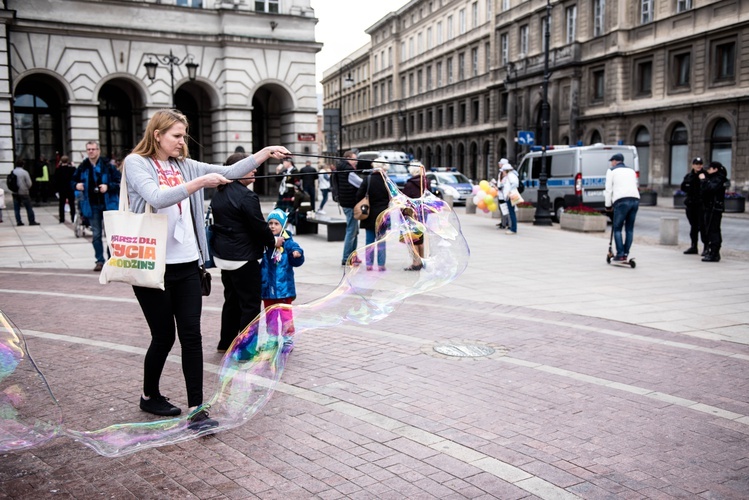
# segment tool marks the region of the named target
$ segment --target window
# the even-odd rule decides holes
[[[490,121],[490,97],[486,95],[485,99],[484,110],[484,122],[486,123]]]
[[[500,94],[499,117],[501,119],[506,119],[508,115],[508,111],[509,95],[506,91]],[[513,125],[517,128],[517,123]]]
[[[486,73],[490,71],[491,63],[491,58],[490,43],[485,43],[484,48],[485,63],[484,72]]]
[[[443,82],[442,77],[442,63],[437,61],[436,66],[436,76],[437,88],[443,87],[442,86]]]
[[[649,97],[652,93],[652,61],[648,60],[649,61],[641,61],[636,63],[635,73],[636,81],[636,95],[641,97],[645,96]]]
[[[414,75],[415,74],[411,73],[409,75],[409,96],[414,96],[415,94]]]
[[[437,41],[437,45],[441,45],[443,42],[443,32],[442,23],[441,21],[437,23],[436,27],[437,37],[436,35]]]
[[[735,74],[735,65],[736,45],[734,41],[729,42],[723,42],[715,44],[714,49],[714,61],[713,63],[715,79],[716,82],[722,82],[733,81]]]
[[[392,67],[392,47],[388,47],[388,52],[387,63],[388,67]]]
[[[636,147],[639,159],[640,174],[639,179],[640,185],[645,186],[649,184],[650,147],[651,140],[651,136],[647,128],[641,126],[636,133],[634,146]]]
[[[414,57],[415,53],[414,48],[415,50],[414,43],[414,38],[410,37],[408,41],[409,42],[408,49],[408,54],[409,58],[410,58]]]
[[[502,11],[506,11],[509,10],[510,6],[510,0],[501,0],[501,9]]]
[[[653,21],[653,0],[640,0],[640,18],[641,24],[645,24],[649,23]]]
[[[522,25],[519,30],[519,50],[521,54],[528,55],[528,38],[529,34],[528,25]]]
[[[407,95],[406,90],[407,92],[406,85],[406,78],[407,77],[403,76],[401,78],[401,88],[400,86],[401,93],[401,97],[403,98],[407,97]]]
[[[448,15],[447,20],[447,40],[452,40],[453,38],[453,17]]]
[[[375,73],[376,72],[379,70],[378,63],[378,55],[375,54],[373,58],[373,64]]]
[[[472,64],[472,76],[474,77],[478,76],[478,48],[474,48],[471,50]]]
[[[730,124],[724,119],[719,119],[715,125],[712,132],[710,141],[711,153],[710,161],[718,161],[727,169],[727,179],[731,179],[732,149],[733,130]]]
[[[505,66],[509,61],[509,49],[508,34],[504,33],[500,35],[500,57],[499,66]]]
[[[465,125],[466,121],[466,104],[462,101],[459,105],[459,124],[464,125]]]
[[[194,8],[202,8],[203,4],[202,0],[177,0],[176,5],[179,6],[184,6]],[[256,2],[256,4],[262,4],[265,2]],[[256,9],[257,11],[257,7],[256,5]],[[277,5],[277,0],[276,3]]]
[[[461,81],[465,79],[465,53],[460,53],[458,57],[458,81]]]
[[[401,61],[405,61],[406,59],[406,46],[405,41],[403,42],[401,42]]]
[[[480,108],[478,99],[473,99],[471,102],[471,119],[473,124],[477,124],[479,120],[479,112]]]
[[[687,52],[688,53],[678,53],[673,55],[671,67],[672,67],[672,87],[680,90],[689,89],[690,85],[691,67],[691,53]]]
[[[592,96],[594,101],[603,101],[605,94],[605,78],[605,73],[604,69],[597,69],[592,72]]]
[[[432,80],[432,69],[431,65],[427,65],[425,69],[426,75],[426,88],[427,90],[431,90],[433,81]]]
[[[418,33],[417,38],[417,54],[419,54],[423,53],[424,49],[423,48],[423,38],[422,33]]]
[[[442,128],[443,124],[443,110],[441,107],[437,109],[437,128]]]
[[[432,48],[432,29],[433,28],[429,27],[426,32],[426,38],[427,50],[433,49]]]
[[[447,122],[447,126],[449,127],[454,125],[454,106],[450,105],[447,109],[447,119],[446,117]]]
[[[380,89],[381,103],[384,104],[386,103],[386,91],[385,84],[384,82],[380,85]]]
[[[426,128],[427,130],[431,130],[433,126],[433,110],[429,109],[426,114]]]
[[[451,57],[447,59],[447,83],[448,85],[453,83],[453,61],[452,57]]]
[[[393,120],[392,118],[388,118],[387,125],[387,132],[388,136],[393,136]]]
[[[686,127],[680,123],[673,128],[670,139],[670,185],[674,185],[679,186],[683,178],[686,174],[689,163],[688,154],[688,133]]]
[[[576,23],[577,9],[576,5],[572,5],[566,9],[566,43],[574,43],[576,38]]]
[[[493,0],[486,0],[486,6],[485,8],[487,17],[487,21],[491,21]]]
[[[604,34],[605,0],[593,0],[593,36],[600,36]]]
[[[255,11],[261,12],[274,13],[279,13],[279,0],[255,0]]]
[[[479,21],[478,7],[478,3],[477,2],[473,2],[471,6],[472,16],[472,28],[474,28],[478,27]]]
[[[388,102],[391,102],[393,99],[393,87],[392,83],[394,82],[390,78],[387,82],[387,90]]]
[[[37,81],[32,77],[21,82],[18,87],[16,96],[13,102],[14,112],[13,118],[14,122],[15,148],[16,158],[32,161],[43,155],[49,160],[55,158],[55,151],[61,150],[62,140],[62,124],[65,114],[61,107],[56,94],[49,85]],[[124,103],[116,99],[108,103],[114,106]],[[132,137],[124,137],[131,144]],[[99,124],[103,120],[100,115]],[[101,104],[99,114],[102,113]]]
[[[378,88],[377,84],[374,84],[373,87],[373,105],[376,106],[379,104],[378,99]]]
[[[677,13],[680,13],[691,9],[692,7],[692,0],[677,0]]]
[[[466,33],[466,16],[465,9],[460,9],[459,12],[459,34],[461,35],[465,33]]]
[[[422,86],[423,78],[423,74],[422,70],[418,70],[417,73],[417,85],[418,93],[422,93],[423,91],[423,84]]]
[[[418,115],[418,130],[419,132],[423,131],[424,127],[424,117],[423,113],[420,112]]]

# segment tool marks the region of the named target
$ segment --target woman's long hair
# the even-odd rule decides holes
[[[155,132],[158,131],[163,134],[172,127],[175,123],[180,122],[184,124],[186,128],[185,142],[179,159],[183,159],[187,158],[189,154],[187,142],[188,137],[187,133],[188,127],[188,121],[185,115],[176,110],[168,109],[163,109],[156,112],[151,118],[148,123],[143,137],[131,153],[147,157],[155,156],[158,149],[158,144],[155,137]]]

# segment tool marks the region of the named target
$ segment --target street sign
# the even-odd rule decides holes
[[[521,145],[526,145],[530,146],[535,144],[535,137],[534,132],[530,131],[518,131],[518,143]]]

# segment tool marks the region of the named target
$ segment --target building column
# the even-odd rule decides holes
[[[0,10],[0,76],[0,111],[0,174],[4,178],[14,167],[15,148],[13,132],[12,95],[12,88],[10,76],[8,45],[8,25],[12,20],[13,16],[13,12],[5,10]]]
[[[68,103],[68,121],[67,125],[68,149],[71,161],[74,165],[78,165],[86,156],[86,143],[90,141],[100,141],[99,128],[98,104],[91,102],[78,102],[72,101]]]

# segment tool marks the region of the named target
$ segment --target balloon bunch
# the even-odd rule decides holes
[[[496,199],[498,192],[497,188],[493,186],[486,180],[481,180],[479,184],[473,186],[473,201],[475,205],[486,213],[493,212],[498,209],[497,199]]]

